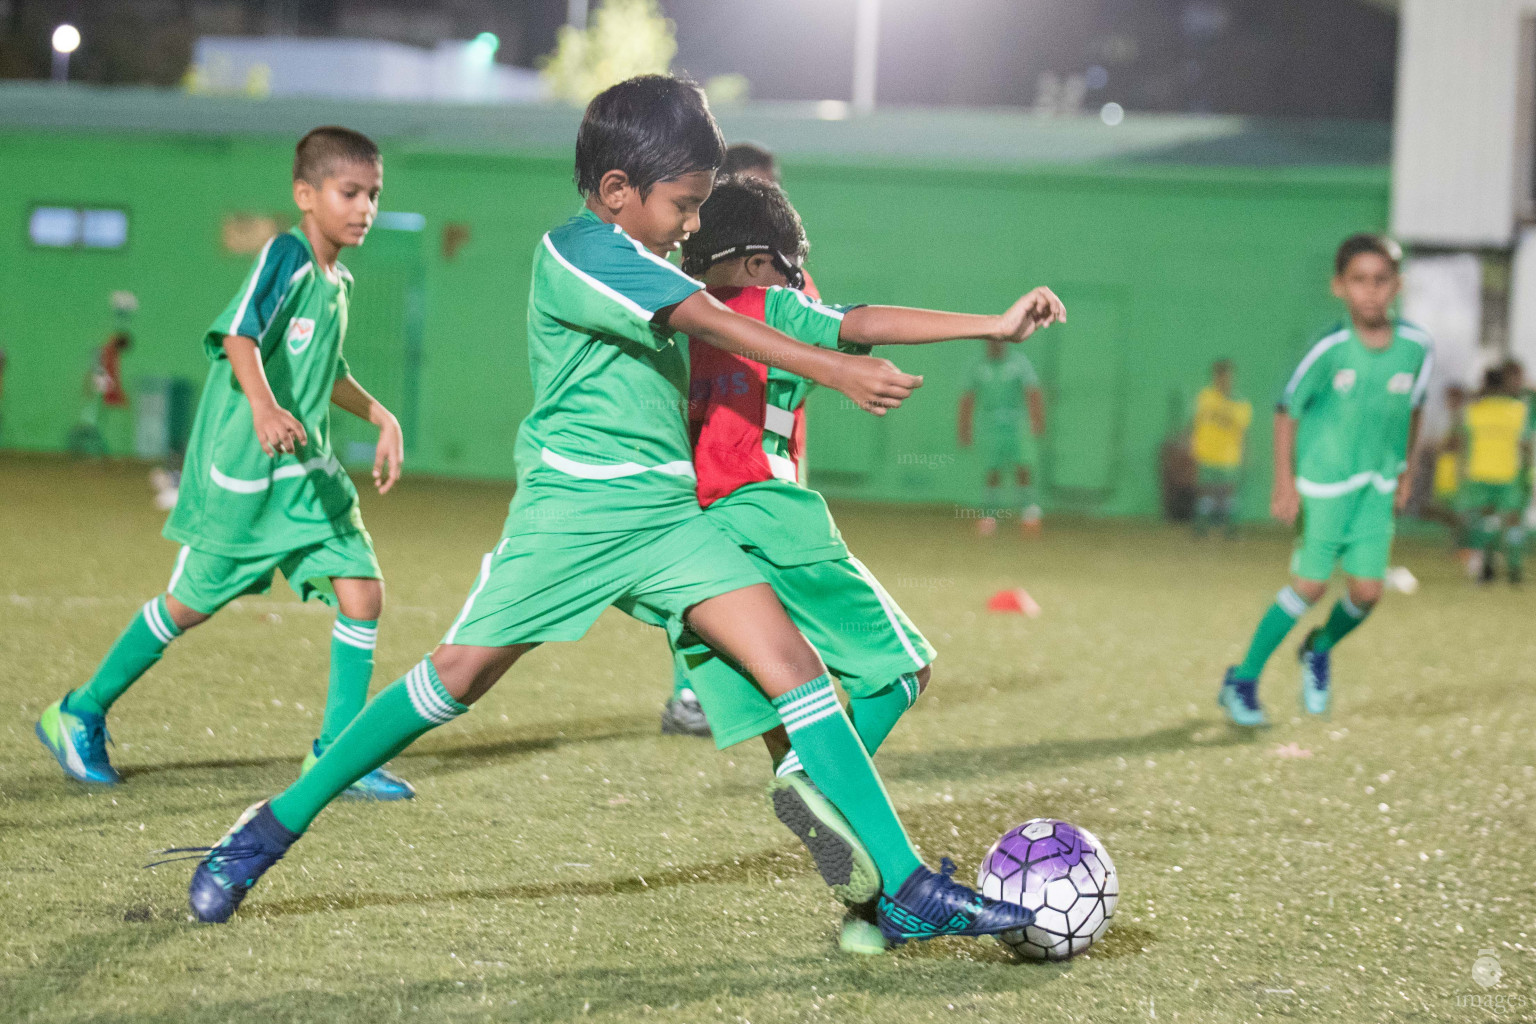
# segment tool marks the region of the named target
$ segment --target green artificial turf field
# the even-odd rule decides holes
[[[191,864],[140,869],[160,847],[212,843],[246,805],[287,785],[318,726],[328,659],[329,614],[287,592],[243,600],[178,643],[111,715],[123,787],[90,791],[66,780],[32,735],[43,706],[86,677],[128,618],[166,582],[176,548],[161,539],[142,466],[93,467],[9,456],[0,468],[0,1021],[752,1021],[978,1021],[1523,1020],[1536,1018],[1534,595],[1468,584],[1434,541],[1403,541],[1397,557],[1424,581],[1416,597],[1393,596],[1338,650],[1333,721],[1300,720],[1291,644],[1272,662],[1263,691],[1277,726],[1257,735],[1225,727],[1213,702],[1217,682],[1283,579],[1288,542],[1276,531],[1228,544],[1145,524],[1049,524],[1044,539],[978,538],[954,515],[863,507],[839,510],[848,541],[940,648],[933,686],[876,759],[915,839],[931,861],[952,854],[967,878],[995,836],[1032,815],[1060,816],[1095,830],[1119,866],[1123,899],[1104,943],[1067,966],[1015,965],[997,944],[945,939],[861,961],[836,950],[837,906],[765,802],[766,755],[751,743],[717,754],[709,743],[657,734],[671,673],[660,634],[609,612],[583,643],[537,650],[467,717],[430,735],[393,763],[420,791],[409,805],[335,805],[224,927],[189,924],[185,896]],[[389,579],[375,688],[405,671],[446,630],[499,530],[509,487],[408,481],[390,498],[365,497],[365,511]],[[985,612],[992,591],[1022,584],[1045,608],[1038,620]],[[1471,967],[1484,949],[1501,963],[1499,984],[1479,985]]]

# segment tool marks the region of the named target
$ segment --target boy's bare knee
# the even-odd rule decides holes
[[[184,632],[208,620],[211,616],[191,608],[167,593],[165,597],[166,608],[173,622],[179,630]]]
[[[454,699],[465,705],[471,705],[480,699],[510,668],[523,655],[537,644],[521,644],[508,647],[486,647],[455,645],[439,645],[430,656],[430,660],[440,682]]]
[[[1292,587],[1300,597],[1309,604],[1315,603],[1322,597],[1326,590],[1327,585],[1326,581],[1318,581],[1294,577]]]
[[[931,672],[932,666],[930,664],[925,666],[916,673],[919,694],[925,692],[931,677]]]
[[[1383,581],[1350,578],[1348,582],[1348,591],[1350,599],[1357,606],[1364,607],[1373,605],[1381,599],[1383,592]]]
[[[338,611],[349,618],[362,621],[376,621],[381,617],[384,603],[384,585],[381,579],[349,578],[336,578],[331,581],[336,595]]]

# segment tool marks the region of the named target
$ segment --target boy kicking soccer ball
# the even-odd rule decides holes
[[[872,756],[928,682],[935,651],[864,565],[850,554],[821,495],[803,485],[800,465],[804,401],[814,381],[695,340],[691,342],[690,428],[699,499],[707,518],[747,554],[849,695],[847,713],[863,747]],[[875,344],[918,344],[979,337],[995,344],[1020,343],[1037,329],[1066,318],[1061,302],[1045,287],[1032,291],[1001,316],[979,316],[886,306],[827,306],[804,295],[801,266],[809,247],[799,216],[779,186],[757,178],[743,177],[719,182],[700,211],[701,227],[682,244],[683,266],[728,307],[808,344],[863,355]],[[826,882],[852,909],[841,934],[844,949],[875,953],[884,945],[873,925],[881,876],[848,823],[810,780],[768,700],[731,662],[685,634],[674,643],[678,662],[711,721],[717,746],[722,748],[765,733],[777,776],[769,791],[776,814],[809,848]],[[814,711],[831,713],[826,702]]]
[[[811,779],[840,807],[884,878],[879,923],[890,939],[993,934],[1022,927],[1033,919],[1025,908],[986,899],[920,862],[817,654],[794,626],[753,562],[698,508],[684,406],[688,385],[688,353],[672,339],[676,330],[832,386],[868,410],[894,409],[922,382],[884,361],[806,346],[725,307],[663,257],[696,229],[725,147],[699,88],[666,76],[643,76],[613,86],[590,102],[576,140],[576,181],[586,203],[580,213],[542,237],[535,254],[527,327],[535,400],[516,437],[518,486],[499,545],[485,557],[468,599],[439,647],[409,672],[377,695],[310,771],[280,795],[249,808],[194,873],[188,896],[198,919],[226,921],[258,879],[284,855],[333,797],[424,734],[466,712],[526,653],[543,642],[578,640],[609,604],[646,620],[684,625],[751,673],[785,724]]]
[[[1256,692],[1265,663],[1303,613],[1322,596],[1336,564],[1343,568],[1347,587],[1323,626],[1310,631],[1300,648],[1303,708],[1312,715],[1326,714],[1331,700],[1330,652],[1337,643],[1363,622],[1382,594],[1396,517],[1409,496],[1405,473],[1433,363],[1430,339],[1421,329],[1390,315],[1399,287],[1400,251],[1394,243],[1374,235],[1356,234],[1337,249],[1332,291],[1346,305],[1347,321],[1312,346],[1287,383],[1275,417],[1272,515],[1289,525],[1301,517],[1300,537],[1292,561],[1292,579],[1261,619],[1242,664],[1228,668],[1218,699],[1232,723],[1253,728],[1269,724]]]
[[[303,216],[298,227],[267,242],[236,296],[204,337],[211,366],[192,431],[178,496],[163,535],[183,544],[165,593],[150,600],[121,635],[88,683],[46,708],[35,732],[68,775],[85,783],[118,784],[120,776],[107,759],[105,717],[112,704],[159,659],[172,641],[242,595],[266,593],[279,569],[301,598],[316,597],[339,608],[332,632],[330,684],[320,735],[304,762],[307,769],[365,704],[372,669],[384,589],[372,542],[362,523],[356,490],[331,451],[330,406],[335,404],[379,428],[373,477],[380,494],[388,492],[399,477],[404,445],[398,420],[351,377],[342,352],[353,278],[337,258],[341,248],[361,245],[374,219],[382,182],[382,158],[369,138],[344,128],[322,126],[298,143],[293,170],[293,196]],[[413,788],[380,766],[348,787],[348,796],[381,800],[410,799]]]

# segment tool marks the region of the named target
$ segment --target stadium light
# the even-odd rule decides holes
[[[852,99],[854,111],[860,114],[869,114],[875,107],[880,9],[880,0],[857,0],[855,19],[855,31]]]
[[[466,45],[466,53],[472,63],[487,66],[493,62],[500,45],[499,39],[495,34],[488,32],[482,32]]]
[[[81,44],[81,35],[76,27],[68,23],[62,23],[56,27],[52,35],[53,64],[52,71],[53,81],[61,83],[67,81],[70,56]]]

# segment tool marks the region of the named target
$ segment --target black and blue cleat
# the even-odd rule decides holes
[[[987,898],[952,880],[956,865],[944,857],[941,873],[922,865],[908,877],[894,896],[881,895],[878,905],[878,925],[883,936],[894,946],[910,939],[928,939],[940,936],[978,937],[1023,929],[1034,922],[1034,912],[1016,904]]]
[[[263,801],[248,808],[218,844],[209,849],[198,865],[189,887],[189,901],[195,917],[203,923],[223,923],[233,915],[250,889],[262,875],[283,857],[299,835],[287,829],[273,815],[268,801]]]

